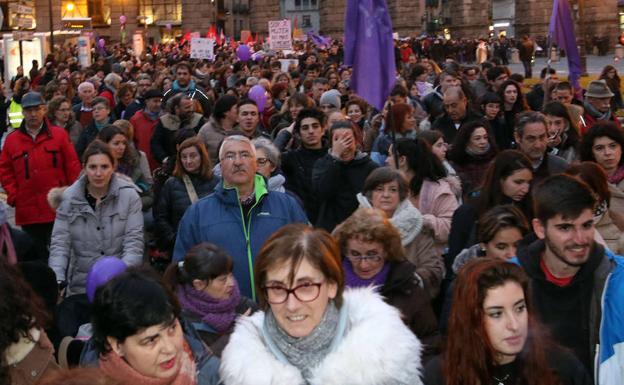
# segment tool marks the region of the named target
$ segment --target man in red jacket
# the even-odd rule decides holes
[[[162,93],[154,89],[149,89],[143,96],[145,103],[145,108],[135,113],[130,120],[134,128],[134,140],[137,149],[145,153],[149,162],[150,168],[153,172],[160,165],[152,155],[151,146],[151,139],[155,128],[159,121],[161,109]]]
[[[55,214],[48,204],[47,195],[51,188],[69,185],[78,177],[81,167],[75,151],[65,130],[54,126],[44,119],[47,108],[40,93],[30,92],[23,96],[22,105],[24,118],[19,129],[8,135],[0,156],[0,183],[8,195],[7,203],[15,208],[15,222],[33,238],[39,248],[47,248],[50,242],[50,238],[55,218]]]

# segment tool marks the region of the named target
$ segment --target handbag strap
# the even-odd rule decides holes
[[[192,204],[194,204],[199,199],[194,187],[188,175],[184,174],[182,178],[183,182],[184,182],[187,193],[190,199]]]

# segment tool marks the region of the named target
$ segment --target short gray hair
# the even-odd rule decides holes
[[[542,123],[546,129],[547,123],[545,117],[542,113],[534,111],[525,111],[517,115],[515,125],[515,132],[518,137],[523,138],[524,130],[527,124],[536,123]]]
[[[222,142],[220,146],[218,156],[220,161],[222,161],[224,157],[224,148],[226,143],[231,142],[243,142],[249,144],[254,160],[256,157],[256,149],[254,143],[250,139],[243,135],[231,135],[225,137]]]
[[[88,81],[86,81],[81,83],[80,83],[78,87],[78,92],[80,92],[86,89],[86,88],[90,88],[94,90],[95,92],[95,87],[93,83]]]
[[[260,137],[253,140],[254,145],[256,150],[262,150],[265,152],[268,159],[275,167],[275,168],[279,168],[281,163],[281,154],[279,150],[269,139]]]
[[[112,73],[107,74],[104,79],[104,83],[107,85],[111,85],[111,86],[116,82],[122,82],[122,77],[115,73],[114,73],[110,72]]]

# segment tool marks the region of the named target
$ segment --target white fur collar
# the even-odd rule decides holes
[[[39,340],[41,335],[41,331],[33,327],[29,332],[30,337],[22,337],[18,342],[11,345],[6,349],[5,353],[5,357],[8,365],[12,365],[20,362],[32,351],[36,344]]]
[[[423,217],[420,211],[407,199],[405,199],[398,205],[390,221],[396,227],[400,234],[401,238],[401,242],[403,246],[410,244],[422,230],[423,222]],[[372,206],[368,198],[361,193],[358,193],[356,197],[361,207],[372,208]]]
[[[348,289],[343,295],[348,317],[346,334],[336,350],[330,353],[313,372],[309,385],[408,385],[422,385],[419,375],[421,367],[420,355],[421,343],[403,323],[398,310],[384,302],[381,297],[370,288]],[[220,371],[224,385],[301,385],[305,382],[298,369],[291,365],[280,362],[267,348],[262,337],[263,312],[257,312],[252,317],[240,317],[227,346],[223,353]]]

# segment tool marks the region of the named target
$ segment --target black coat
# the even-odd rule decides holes
[[[352,161],[345,162],[334,158],[329,152],[315,162],[312,174],[312,190],[320,202],[320,211],[315,225],[331,232],[336,226],[352,214],[360,206],[355,195],[362,191],[366,178],[378,166],[369,156],[359,152]]]
[[[300,149],[289,151],[283,154],[281,168],[283,173],[286,178],[285,188],[298,196],[301,200],[305,211],[311,223],[315,223],[320,209],[320,203],[313,191],[312,184],[312,173],[316,161],[328,153],[326,148],[316,149],[307,149],[302,147]]]
[[[440,345],[441,341],[438,329],[438,323],[431,305],[429,294],[424,289],[420,287],[416,275],[416,266],[408,261],[390,263],[390,270],[385,283],[381,288],[380,293],[385,299],[387,303],[400,310],[404,322],[419,339],[424,346],[423,354],[426,361],[439,352]]]
[[[160,247],[166,250],[172,249],[174,245],[176,237],[178,225],[187,208],[192,205],[184,183],[181,179],[171,176],[165,183],[160,191],[157,204],[154,209],[156,238]],[[206,196],[212,193],[219,181],[217,177],[208,180],[194,176],[190,176],[191,181],[199,198]]]
[[[450,117],[445,113],[434,121],[431,128],[439,131],[443,133],[445,141],[450,144],[452,144],[456,136],[459,131],[464,125],[468,123],[476,120],[483,119],[479,114],[468,108],[465,116],[462,120],[459,128],[456,128],[454,123]]]
[[[158,122],[154,130],[150,144],[152,150],[152,154],[157,161],[161,163],[168,157],[176,155],[176,136],[180,130],[191,129],[197,134],[206,121],[204,117],[199,113],[195,113],[187,120],[181,123],[178,117],[172,114],[166,114],[160,117]]]

